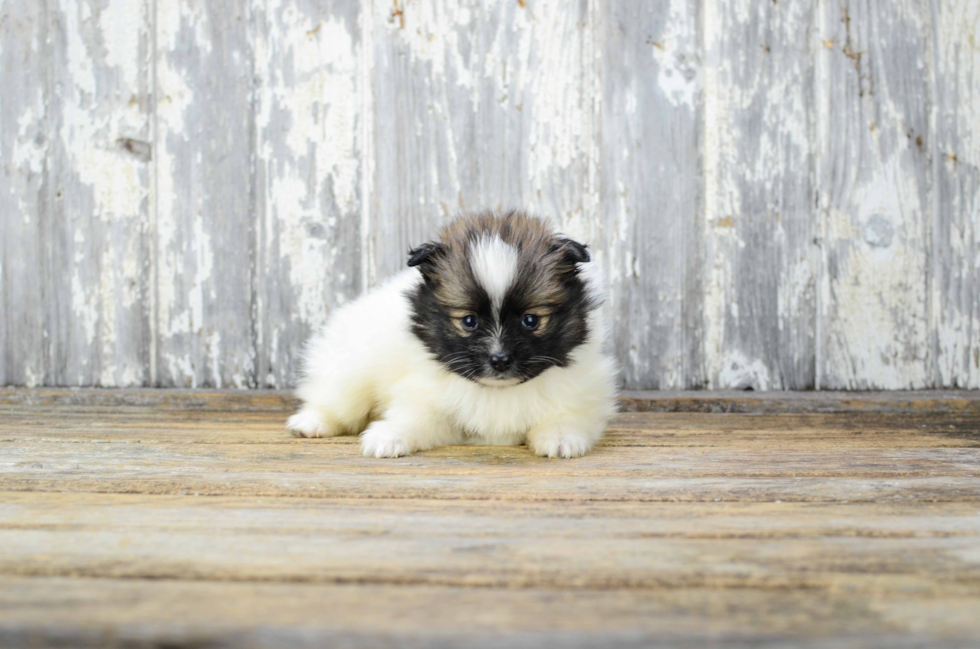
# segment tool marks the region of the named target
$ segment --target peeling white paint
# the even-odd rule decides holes
[[[97,292],[88,290],[88,287],[83,284],[80,273],[76,270],[71,277],[71,289],[72,311],[84,334],[84,340],[87,346],[92,346],[98,333],[99,315],[99,296]],[[80,261],[84,262],[84,257],[80,258],[76,257],[76,264]]]
[[[368,153],[360,155],[362,165],[361,180],[360,240],[361,246],[360,272],[361,276],[360,288],[363,292],[376,285],[378,277],[378,264],[373,234],[375,229],[372,220],[376,217],[373,211],[374,184],[376,169],[375,155]],[[362,81],[360,90],[361,104],[359,152],[374,152],[375,141],[374,120],[368,117],[375,114],[374,97],[372,84],[365,81],[373,78],[374,68],[374,44],[373,13],[363,10],[359,15],[358,27],[361,37],[361,46],[358,72]]]
[[[904,168],[903,154],[900,150],[888,160],[880,162],[879,171],[868,183],[855,187],[853,195],[854,219],[830,210],[831,226],[827,243],[840,251],[843,274],[834,285],[835,308],[831,327],[844,347],[831,346],[829,353],[837,355],[841,382],[857,387],[865,380],[886,389],[902,389],[929,385],[926,289],[926,257],[921,248],[922,210],[915,183]],[[873,215],[887,214],[897,223],[897,233],[891,245],[884,247],[868,245],[859,225]]]
[[[18,218],[15,233],[34,231],[39,176],[48,172],[67,193],[63,208],[71,270],[57,279],[69,293],[70,322],[45,345],[70,345],[67,380],[124,386],[144,381],[135,346],[147,299],[158,299],[151,344],[163,343],[158,375],[179,385],[248,386],[257,370],[267,386],[284,387],[288,377],[278,365],[290,359],[303,336],[348,299],[359,245],[359,287],[373,286],[393,244],[377,238],[383,226],[397,237],[414,237],[461,207],[509,207],[505,200],[547,215],[571,236],[596,242],[592,255],[616,289],[607,306],[615,311],[663,271],[655,262],[677,238],[636,242],[643,184],[602,167],[614,140],[598,126],[603,114],[603,57],[616,57],[621,43],[598,36],[606,8],[594,2],[572,7],[556,0],[479,5],[403,0],[393,17],[391,4],[321,6],[289,0],[252,1],[243,27],[227,25],[204,3],[175,0],[145,2],[59,0],[48,9],[57,19],[57,37],[43,44],[36,29],[15,47],[36,57],[54,47],[51,96],[0,100],[21,102],[0,128],[3,162],[12,171],[0,218]],[[875,23],[855,7],[850,36],[859,61],[844,52],[839,6],[820,4],[810,43],[797,37],[814,7],[806,3],[721,2],[703,4],[703,55],[695,2],[672,0],[657,7],[655,41],[636,49],[658,74],[624,83],[615,99],[627,120],[672,118],[650,113],[648,82],[675,110],[696,112],[704,100],[702,168],[705,183],[702,264],[698,296],[652,283],[619,347],[633,376],[656,377],[662,386],[682,386],[689,377],[687,332],[656,358],[640,343],[675,324],[685,299],[704,300],[698,340],[709,387],[783,388],[783,369],[766,358],[772,350],[738,342],[760,315],[745,295],[745,265],[766,262],[780,276],[773,296],[780,340],[806,337],[799,318],[820,301],[816,322],[818,369],[825,387],[922,387],[934,384],[980,387],[980,303],[970,292],[980,283],[980,102],[968,101],[980,84],[980,2],[939,3],[933,11],[905,1]],[[210,134],[199,127],[209,110],[241,111],[238,97],[223,107],[205,101],[208,79],[237,78],[254,68],[255,160],[265,184],[254,189],[264,212],[256,218],[257,259],[254,304],[255,313],[223,312],[223,255],[244,254],[249,242],[227,240],[220,213],[202,213],[202,195],[220,189],[184,181],[188,165],[198,179],[224,163],[207,155]],[[813,154],[818,195],[813,232],[822,251],[822,277],[795,224],[782,221],[786,175],[806,167]],[[371,84],[395,83],[418,104],[397,134],[387,131]],[[901,28],[923,36],[907,78],[883,71]],[[422,164],[417,173],[375,178],[397,137],[404,165]],[[748,222],[766,218],[777,261],[762,259]],[[931,111],[922,152],[902,130],[918,118],[919,106]],[[948,228],[948,259],[932,258],[929,223]],[[14,373],[30,385],[45,380],[45,369],[18,356]],[[614,142],[624,169],[644,159],[625,137]],[[154,144],[149,161],[122,149],[121,137]],[[246,35],[247,46],[220,52],[217,33]],[[227,329],[251,321],[259,351]],[[378,198],[409,177],[416,179],[383,205]],[[394,72],[375,55],[407,57]],[[808,106],[812,62],[819,109]],[[803,351],[791,343],[778,359],[798,360]],[[767,58],[769,41],[793,46]],[[949,264],[951,286],[940,286],[942,264]],[[401,210],[432,215],[410,223]],[[855,102],[842,112],[831,109],[849,97]],[[156,263],[143,258],[151,240]],[[641,142],[669,152],[673,144]],[[151,267],[150,296],[142,290]],[[148,126],[147,105],[158,129]]]
[[[372,262],[365,252],[367,231],[358,232],[358,226],[370,221],[371,206],[364,200],[364,166],[371,163],[361,153],[371,125],[364,119],[363,106],[371,87],[364,79],[363,43],[357,40],[359,28],[370,23],[370,14],[350,23],[345,15],[329,15],[325,7],[286,0],[252,4],[257,27],[254,43],[256,66],[256,165],[265,181],[258,189],[263,207],[259,219],[260,270],[274,279],[259,293],[257,335],[260,381],[271,387],[287,386],[302,338],[323,324],[335,306],[341,303],[353,279],[344,272],[353,261],[362,263],[362,287]],[[269,363],[269,371],[263,370],[262,363]],[[360,243],[361,259],[356,258]]]
[[[64,33],[67,47],[66,55],[68,76],[72,79],[74,85],[85,101],[89,102],[93,101],[96,90],[95,69],[87,45],[83,39],[82,24],[91,21],[91,7],[86,3],[79,3],[74,0],[60,0],[58,8],[65,21]]]
[[[204,3],[182,0],[157,0],[156,4],[157,28],[157,41],[159,50],[163,53],[175,51],[179,49],[178,37],[182,28],[192,29],[194,33],[194,42],[196,47],[200,48],[203,54],[211,54],[213,50],[213,45],[209,37],[207,9]]]
[[[30,174],[37,175],[41,174],[44,168],[46,152],[46,147],[38,144],[37,135],[44,131],[43,120],[43,105],[40,109],[29,105],[23,111],[17,120],[17,132],[10,155],[10,160],[13,168],[18,170],[20,178],[24,178]],[[17,200],[17,210],[25,226],[35,220],[31,205],[35,199],[26,192],[16,192]],[[38,99],[41,104],[41,98],[39,93]]]
[[[289,1],[274,4],[269,11],[277,19],[269,24],[269,36],[258,41],[259,59],[270,61],[260,93],[259,130],[265,134],[257,156],[270,172],[266,198],[270,213],[265,225],[265,240],[278,243],[278,256],[288,264],[296,320],[314,329],[324,323],[332,305],[324,290],[337,257],[337,249],[331,245],[339,219],[348,217],[359,204],[359,174],[361,162],[356,152],[361,95],[354,82],[359,70],[358,52],[345,23],[340,18],[315,22]],[[284,144],[289,151],[277,150],[276,145]],[[339,213],[327,207],[337,205]]]
[[[0,237],[4,238],[0,263],[0,347],[3,351],[0,363],[0,385],[38,385],[44,380],[46,348],[43,299],[46,287],[40,286],[38,266],[43,243],[38,235],[43,219],[45,180],[43,173],[46,150],[51,138],[47,138],[44,87],[46,72],[40,59],[42,35],[46,27],[43,8],[32,3],[5,3],[0,31],[0,63],[4,70],[14,69],[17,74],[1,75],[0,84]]]
[[[529,209],[556,216],[562,229],[579,236],[590,234],[583,202],[566,198],[567,183],[584,183],[580,162],[588,159],[593,147],[593,107],[581,84],[581,78],[593,63],[583,55],[590,50],[584,42],[582,47],[568,47],[581,38],[592,38],[591,33],[580,34],[581,27],[574,12],[561,2],[540,2],[533,7],[535,26],[520,31],[518,51],[535,59],[517,62],[518,69],[532,73],[515,80],[523,90],[523,102],[531,117],[528,138],[528,172],[530,183]],[[533,28],[540,24],[550,25],[546,30]]]
[[[194,276],[189,289],[188,307],[190,312],[190,320],[189,327],[191,332],[200,332],[205,325],[204,303],[206,284],[211,277],[214,260],[214,251],[210,234],[205,228],[203,216],[199,214],[193,221],[193,235],[190,239],[193,243],[196,260]],[[208,298],[212,299],[217,296],[212,289],[208,289]]]
[[[98,295],[102,298],[98,300],[98,319],[101,324],[100,339],[102,366],[98,382],[101,387],[117,387],[117,366],[115,360],[117,337],[116,316],[115,311],[118,306],[119,298],[114,285],[114,273],[104,271],[100,273],[100,282]],[[113,255],[114,251],[111,240],[109,245],[102,251],[100,269],[113,269]],[[89,346],[94,348],[93,341],[89,341]],[[127,369],[133,369],[132,366],[127,365]]]
[[[68,372],[75,372],[77,382],[109,386],[141,384],[138,349],[119,346],[119,337],[137,328],[141,313],[137,300],[139,274],[136,243],[140,240],[147,191],[145,161],[121,149],[120,138],[140,138],[147,122],[139,102],[140,46],[147,33],[142,3],[114,2],[94,15],[88,4],[69,0],[61,0],[56,11],[64,24],[64,67],[56,88],[58,130],[54,134],[64,155],[54,168],[58,188],[65,192],[63,226],[73,231],[73,264],[69,283],[73,318],[67,327],[76,334],[58,339],[59,344],[68,344]]]
[[[720,361],[716,388],[721,389],[752,389],[758,391],[763,391],[771,389],[772,385],[768,368],[761,360],[748,358],[741,352],[737,350],[733,350],[725,352]]]
[[[25,387],[32,388],[41,385],[42,376],[36,373],[34,366],[29,363],[24,366],[23,373],[25,377]]]
[[[204,173],[204,142],[193,145],[192,117],[204,109],[195,89],[200,80],[191,78],[186,66],[191,51],[201,66],[215,51],[210,35],[213,26],[205,5],[178,0],[159,2],[156,11],[156,78],[154,176],[156,273],[156,319],[154,326],[161,351],[156,361],[162,383],[196,388],[207,378],[213,384],[221,380],[221,374],[211,375],[212,364],[206,361],[211,324],[206,321],[206,305],[212,304],[216,296],[213,275],[216,254],[237,254],[244,249],[243,242],[220,242],[221,253],[212,241],[212,229],[222,216],[203,212],[204,192],[221,192],[222,188],[182,184],[182,173],[188,164]],[[189,51],[186,39],[191,34]],[[239,74],[237,69],[227,74]]]
[[[132,0],[112,0],[101,11],[101,19],[99,25],[102,37],[101,41],[105,50],[105,63],[121,75],[120,85],[124,88],[135,89],[139,87],[139,75],[143,61],[139,55],[141,37],[147,33],[146,18],[143,3]]]
[[[478,97],[474,75],[463,60],[459,40],[461,28],[470,23],[471,13],[469,9],[456,2],[439,3],[407,0],[401,15],[404,20],[404,29],[401,25],[401,20],[390,21],[392,32],[400,34],[409,48],[410,55],[413,59],[430,65],[432,79],[445,80],[448,69],[452,71],[456,86],[463,89],[470,97],[474,110],[477,105]],[[378,11],[389,12],[391,8],[381,5]]]
[[[976,98],[980,84],[980,2],[971,1],[940,4],[931,16],[934,20],[932,110],[930,128],[933,134],[933,222],[938,231],[933,235],[946,246],[944,258],[934,262],[931,290],[931,327],[937,331],[936,363],[940,387],[980,388],[980,244],[980,101]],[[948,267],[948,277],[941,271]]]
[[[45,149],[38,146],[35,140],[35,134],[39,129],[39,123],[43,116],[32,106],[28,106],[17,120],[18,132],[10,158],[12,165],[23,172],[38,174],[43,170],[45,158]],[[25,218],[30,218],[30,214],[25,214]]]
[[[205,344],[207,361],[210,367],[210,374],[213,379],[216,388],[222,388],[222,370],[221,333],[218,331],[213,331],[207,336]]]
[[[773,389],[813,384],[803,359],[814,351],[804,349],[813,338],[816,316],[813,291],[819,266],[808,232],[813,201],[808,163],[812,151],[808,78],[811,3],[762,4],[731,1],[703,6],[707,58],[704,73],[705,130],[704,149],[705,197],[704,327],[705,357],[709,387],[720,387],[720,380],[733,381],[728,355],[734,349],[749,357],[737,363],[742,367],[766,366],[765,383]],[[762,339],[759,335],[771,326],[786,334],[777,340]],[[739,305],[752,305],[752,317],[766,319],[762,322],[746,322],[747,313],[739,314]],[[777,273],[773,283],[766,286],[765,273]]]
[[[821,76],[833,90],[873,83],[876,91],[823,104],[817,114],[822,147],[818,154],[822,164],[819,202],[825,209],[825,266],[833,269],[834,275],[822,285],[821,329],[825,352],[822,382],[825,387],[903,389],[933,386],[933,353],[930,333],[928,285],[929,231],[926,227],[930,210],[924,168],[917,148],[923,145],[924,128],[915,118],[925,100],[926,86],[919,71],[907,70],[908,80],[885,74],[889,62],[876,30],[901,33],[890,20],[909,21],[919,29],[924,25],[902,8],[902,16],[891,15],[889,24],[846,32],[837,12],[828,10],[821,27],[821,42],[845,42],[851,50],[864,52],[858,60],[825,45],[820,56]],[[904,43],[922,65],[926,53],[914,42]],[[870,125],[865,115],[881,116]],[[873,77],[863,70],[875,63]],[[924,15],[929,12],[922,8],[912,11]]]
[[[655,43],[650,43],[651,53],[661,68],[656,81],[666,97],[675,104],[695,108],[695,102],[700,90],[699,76],[702,72],[698,52],[698,36],[696,28],[697,22],[694,18],[689,0],[671,0],[665,29]]]
[[[725,60],[710,59],[704,70],[704,106],[705,120],[704,143],[704,173],[706,221],[709,225],[704,232],[706,249],[704,275],[703,319],[705,354],[710,387],[716,387],[712,379],[720,373],[725,350],[724,329],[726,305],[729,301],[728,286],[731,273],[732,245],[738,238],[734,227],[717,234],[710,229],[710,221],[736,214],[737,189],[722,172],[724,161],[737,159],[737,152],[731,140],[731,126],[727,121],[728,94],[722,82],[730,73]],[[706,43],[718,43],[722,29],[717,11],[710,3],[702,9]]]
[[[167,374],[173,381],[175,386],[190,388],[197,388],[199,385],[198,373],[189,355],[166,354],[161,359],[167,370]]]

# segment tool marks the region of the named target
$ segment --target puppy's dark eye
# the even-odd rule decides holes
[[[534,330],[538,328],[539,324],[539,316],[529,313],[524,315],[521,322],[524,327],[529,330]]]
[[[466,331],[473,331],[479,326],[479,321],[476,315],[472,314],[467,314],[461,319],[461,323],[463,327]]]

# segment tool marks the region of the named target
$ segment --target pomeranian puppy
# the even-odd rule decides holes
[[[363,455],[371,457],[398,457],[439,446],[460,444],[527,445],[539,456],[571,458],[586,454],[599,439],[616,409],[617,367],[604,348],[606,332],[598,317],[599,284],[587,270],[590,259],[586,246],[554,233],[544,221],[514,211],[503,216],[487,213],[459,218],[441,230],[439,239],[410,250],[407,270],[337,311],[306,349],[298,392],[304,407],[287,421],[287,428],[299,437],[321,437],[360,433]]]

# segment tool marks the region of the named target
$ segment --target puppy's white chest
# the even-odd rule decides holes
[[[457,426],[463,430],[471,443],[500,444],[507,445],[521,443],[526,432],[540,421],[545,409],[537,390],[527,384],[503,388],[490,388],[475,385],[455,386],[454,390],[447,391],[447,413]]]

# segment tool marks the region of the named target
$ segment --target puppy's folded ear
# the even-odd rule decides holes
[[[429,278],[436,266],[436,262],[445,252],[445,248],[444,244],[437,242],[426,242],[417,247],[410,250],[407,265],[410,267],[418,267],[424,277]]]
[[[564,238],[560,238],[555,241],[552,247],[553,252],[558,252],[563,256],[564,260],[572,264],[589,262],[591,258],[587,249],[587,244],[582,244],[570,239]]]

